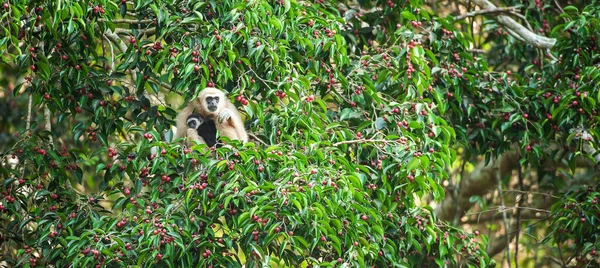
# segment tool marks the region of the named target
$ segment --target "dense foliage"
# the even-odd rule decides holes
[[[597,265],[599,193],[594,157],[598,158],[598,101],[598,13],[594,4],[584,8],[564,7],[558,16],[543,3],[522,7],[535,30],[559,39],[552,51],[537,50],[509,36],[493,21],[486,21],[488,34],[477,36],[466,22],[438,16],[420,1],[359,1],[355,3],[280,0],[166,1],[10,1],[1,5],[1,59],[19,80],[12,90],[10,109],[2,109],[0,222],[3,260],[12,265],[39,266],[138,265],[251,267],[262,264],[277,266],[370,266],[381,267],[494,266],[486,252],[487,236],[465,232],[438,219],[424,200],[442,201],[447,194],[442,187],[456,159],[483,156],[491,162],[509,151],[519,151],[519,169],[535,170],[538,183],[563,195],[554,204],[545,241],[582,265]],[[185,147],[180,140],[173,140],[172,124],[178,110],[208,85],[224,89],[243,114],[253,142],[228,148]],[[473,54],[473,44],[487,44],[491,55]],[[588,165],[586,183],[576,184],[583,162]]]
[[[48,109],[47,122],[41,131],[20,126],[22,139],[6,152],[22,160],[15,168],[4,167],[3,202],[4,239],[18,244],[18,252],[7,259],[13,264],[30,266],[108,264],[224,265],[236,267],[258,263],[297,266],[301,264],[403,266],[465,263],[486,265],[489,261],[477,240],[436,220],[428,208],[416,205],[417,199],[431,192],[438,199],[445,195],[440,184],[455,156],[450,145],[455,133],[439,115],[441,92],[422,98],[432,79],[429,62],[436,59],[411,33],[419,24],[410,22],[430,16],[425,12],[415,12],[419,4],[387,8],[386,13],[406,15],[397,18],[403,26],[391,35],[399,45],[373,55],[347,50],[357,40],[333,2],[257,1],[215,1],[182,3],[147,1],[113,1],[13,2],[4,6],[5,34],[2,39],[5,61],[14,62],[25,79],[13,92],[32,96],[34,111]],[[224,88],[246,114],[246,125],[262,142],[212,150],[197,145],[191,151],[172,139],[170,126],[179,106],[163,102],[181,95],[187,102],[206,86]],[[403,92],[395,101],[380,92],[385,90]],[[70,184],[87,185],[85,193]]]

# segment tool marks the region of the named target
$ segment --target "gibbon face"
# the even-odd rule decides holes
[[[205,106],[209,112],[213,112],[217,111],[219,107],[220,97],[218,96],[212,96],[208,95],[210,96],[206,96],[204,100],[205,102]]]
[[[205,116],[214,116],[224,109],[226,108],[226,104],[227,100],[223,92],[215,88],[206,88],[202,91],[201,91],[198,97],[198,100],[201,104],[202,111],[200,112]]]
[[[189,128],[196,129],[196,131],[203,122],[204,124],[204,120],[199,116],[191,116],[196,114],[193,114],[189,116],[187,120],[187,124]]]

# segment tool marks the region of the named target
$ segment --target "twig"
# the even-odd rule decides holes
[[[165,88],[170,90],[172,89],[171,85],[165,82],[162,82],[153,77],[150,77],[149,75],[148,80],[150,80],[156,83]],[[182,93],[178,92],[174,92],[180,95],[182,95]]]
[[[466,19],[466,18],[471,17],[482,15],[490,14],[505,13],[509,13],[513,11],[516,11],[518,9],[515,7],[497,7],[495,8],[489,8],[478,10],[472,11],[465,14],[459,15],[454,18],[455,21]]]
[[[478,224],[496,221],[495,217],[496,217],[498,213],[493,213],[495,214],[487,214],[484,216],[479,216],[476,218],[470,218],[466,220],[459,222],[462,224]],[[523,213],[521,216],[522,220],[525,221],[540,219],[546,219],[548,215],[537,215],[533,213]],[[509,214],[506,216],[510,219],[511,219],[515,216],[513,214]]]
[[[108,20],[100,18],[100,19],[97,20],[100,22],[110,22],[108,21],[115,23],[131,24],[150,23],[154,22],[154,20],[152,19],[145,19],[141,20],[133,19],[122,19]]]
[[[561,6],[559,4],[557,0],[554,0],[554,2],[557,7],[560,11],[561,13],[565,13]]]
[[[560,259],[562,263],[562,266],[560,267],[565,267],[565,263],[564,259],[563,254],[560,243],[557,243],[557,248],[559,253]]]
[[[551,256],[545,256],[543,257],[557,264],[561,267],[566,267],[563,262],[562,264],[561,261]]]
[[[360,140],[349,140],[338,142],[333,144],[333,146],[337,146],[343,144],[350,144],[359,143],[374,142],[391,143],[396,141],[383,140],[379,139],[362,139]]]
[[[517,193],[530,194],[540,195],[550,197],[556,199],[562,198],[561,197],[548,193],[532,191],[510,190],[504,190],[504,193],[508,193],[513,192]]]
[[[248,135],[252,137],[254,139],[258,141],[264,145],[267,146],[269,145],[267,143],[263,141],[255,135],[251,133],[248,133]]]
[[[483,49],[468,49],[468,52],[482,54],[487,53],[487,51]]]

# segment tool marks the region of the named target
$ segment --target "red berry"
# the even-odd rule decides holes
[[[35,65],[31,65],[30,68],[32,71],[35,71],[36,69]]]

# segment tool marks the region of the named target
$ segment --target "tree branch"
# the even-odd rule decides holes
[[[48,131],[49,132],[51,132],[51,113],[47,105],[48,104],[44,105],[44,123],[45,121],[44,129]],[[49,143],[52,144],[53,142],[52,134],[50,133],[48,137],[49,137]]]
[[[471,17],[482,15],[490,14],[507,13],[512,13],[510,12],[515,11],[518,9],[515,7],[499,7],[495,8],[490,8],[472,11],[465,14],[462,14],[454,18],[455,21],[466,19],[466,18]]]
[[[156,28],[154,27],[143,30],[138,30],[138,31],[140,34],[150,36],[155,34],[156,32]],[[115,30],[115,34],[124,34],[131,35],[133,34],[133,30],[132,29],[128,29],[116,28]]]
[[[490,209],[488,210],[469,214],[468,216],[477,215],[476,217],[471,217],[461,223],[474,224],[478,224],[485,223],[490,221],[494,221],[497,214],[501,212],[496,209]],[[530,207],[529,208],[523,207],[520,209],[524,210],[521,214],[521,219],[538,219],[547,218],[550,212],[547,208],[546,204],[553,204],[548,202],[543,204],[542,207],[538,207],[534,208]],[[512,214],[507,214],[507,218],[512,219],[518,215]],[[504,210],[512,210],[512,208],[504,208]],[[504,191],[505,193],[508,191]]]
[[[165,82],[162,82],[155,78],[149,76],[148,79],[157,84],[158,84],[166,89],[171,90],[172,88],[173,87],[169,84]],[[179,92],[175,92],[176,94],[181,95],[183,94]]]
[[[500,24],[506,28],[508,32],[516,38],[522,40],[526,43],[538,48],[544,48],[544,49],[553,47],[557,40],[553,38],[548,38],[544,36],[538,35],[532,32],[517,22],[513,19],[505,15],[497,15],[496,18],[499,24]],[[487,0],[473,0],[474,3],[479,6],[483,9],[498,9],[495,5]]]
[[[31,91],[29,94],[28,107],[28,112],[26,120],[26,124],[27,136],[31,131],[31,124],[32,110],[32,106],[33,102],[32,101],[33,99]]]
[[[103,34],[118,47],[121,52],[126,52],[127,50],[127,46],[119,36],[115,33],[110,30],[108,30]]]

